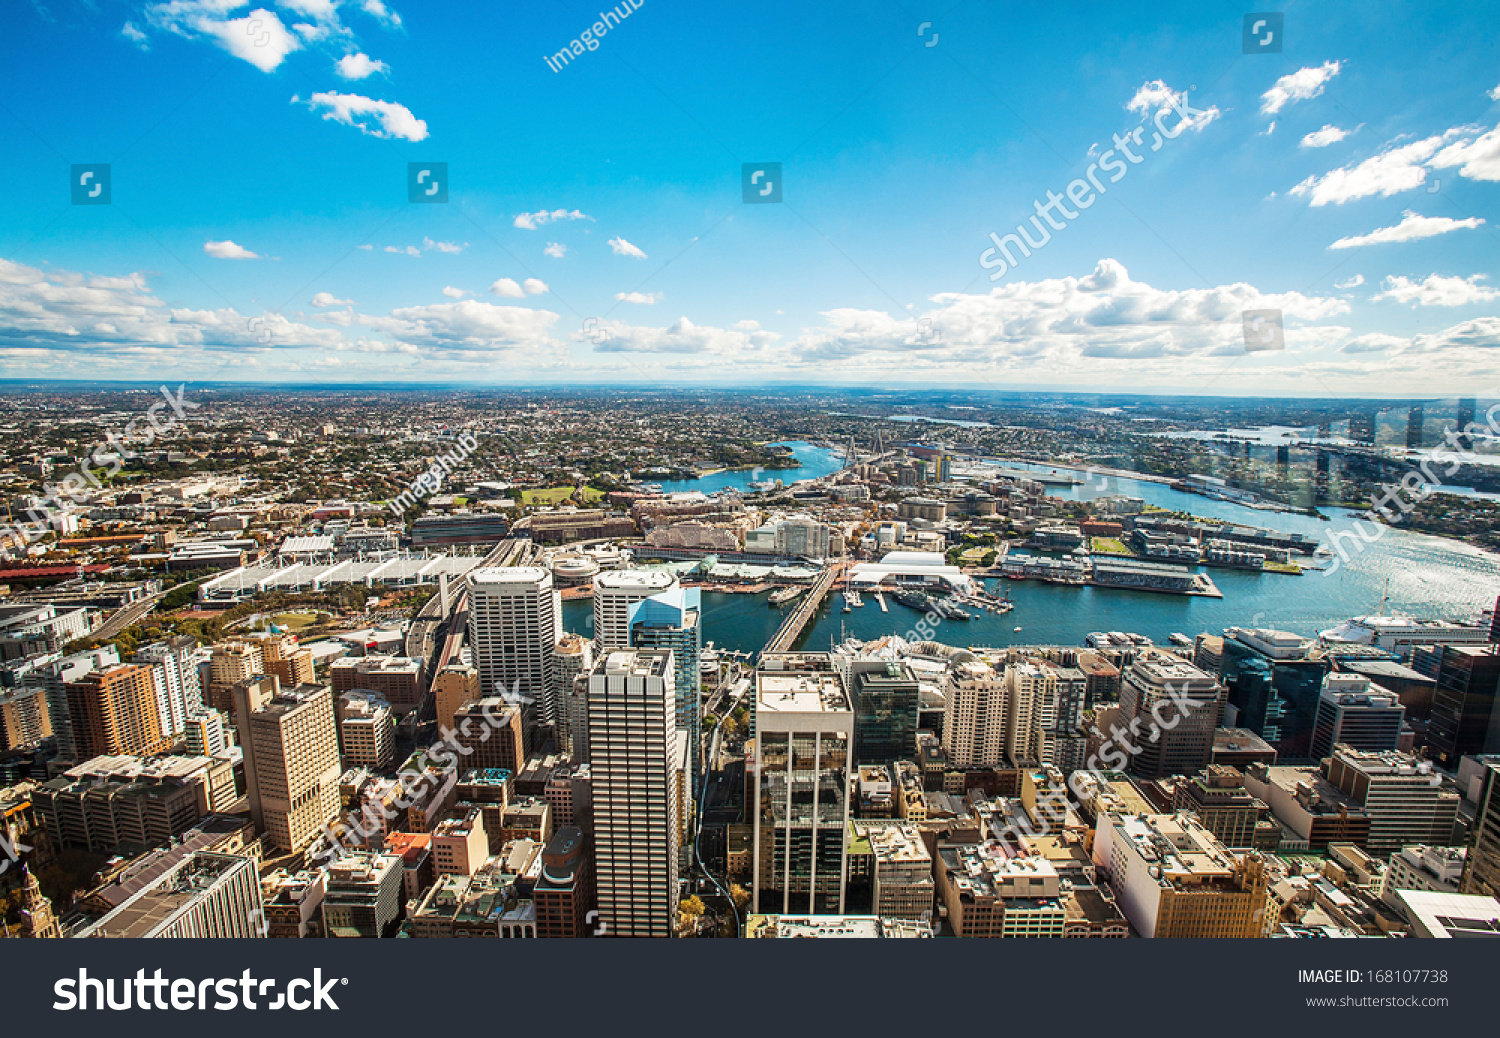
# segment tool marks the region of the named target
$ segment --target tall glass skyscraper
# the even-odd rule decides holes
[[[702,643],[700,590],[675,587],[630,605],[628,622],[630,647],[645,649],[671,649],[674,661],[674,685],[676,692],[676,721],[678,730],[689,732],[690,766],[695,788],[701,765],[701,702],[699,669]]]

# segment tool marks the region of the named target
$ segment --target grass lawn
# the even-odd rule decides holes
[[[1263,570],[1267,572],[1272,572],[1293,575],[1300,575],[1302,571],[1301,566],[1295,563],[1284,563],[1268,560],[1264,563]]]
[[[1118,538],[1106,537],[1093,537],[1092,542],[1092,551],[1097,553],[1130,556],[1137,554]]]
[[[571,486],[526,490],[522,490],[522,504],[528,506],[540,505],[555,506],[570,499],[576,488]],[[592,487],[584,487],[584,494],[586,502],[598,501],[606,496],[606,492]]]
[[[273,615],[269,620],[277,626],[292,630],[298,630],[311,626],[315,621],[315,615],[308,613],[297,613],[290,612]]]

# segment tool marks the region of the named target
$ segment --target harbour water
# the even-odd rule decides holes
[[[1311,570],[1295,576],[1215,568],[1208,571],[1224,595],[1222,599],[990,579],[985,584],[995,593],[1009,595],[1016,607],[1008,614],[977,613],[970,622],[943,621],[935,638],[953,645],[1080,644],[1089,632],[1121,630],[1144,634],[1163,645],[1171,633],[1219,633],[1227,626],[1273,626],[1310,636],[1351,616],[1379,612],[1383,596],[1388,598],[1387,611],[1434,618],[1470,618],[1500,596],[1500,557],[1455,541],[1390,527],[1361,553],[1349,546],[1350,559],[1329,573]],[[1152,504],[1205,517],[1321,537],[1329,529],[1348,530],[1354,513],[1329,508],[1330,522],[1299,514],[1264,511],[1175,491],[1164,485],[1140,480],[1094,476],[1087,485],[1048,489],[1054,496],[1082,500],[1115,493],[1138,497]],[[775,631],[784,613],[757,596],[704,592],[704,639],[740,651],[758,651]],[[891,600],[886,614],[866,595],[864,607],[842,614],[840,598],[832,595],[804,636],[800,647],[823,650],[846,634],[866,640],[910,630],[920,614]],[[566,629],[591,635],[590,602],[564,603]]]
[[[839,470],[843,464],[843,453],[801,441],[788,441],[779,445],[790,447],[794,456],[801,462],[801,467],[793,469],[755,470],[727,470],[693,480],[657,480],[665,493],[699,491],[710,494],[727,488],[749,493],[748,483],[780,479],[785,483],[823,477]]]

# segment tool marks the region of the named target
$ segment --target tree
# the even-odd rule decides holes
[[[751,899],[751,893],[743,886],[739,884],[731,884],[730,889],[730,896],[735,905],[738,910],[743,911],[749,903]]]
[[[702,916],[707,909],[701,898],[694,894],[680,902],[680,912],[685,919],[696,919]]]

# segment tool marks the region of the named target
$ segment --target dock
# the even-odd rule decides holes
[[[888,605],[883,593],[877,591],[874,592],[874,596],[882,612],[887,613],[889,612]]]
[[[821,574],[810,589],[784,621],[764,648],[763,653],[780,653],[789,652],[806,626],[816,614],[817,610],[841,573],[839,567],[830,567]]]

